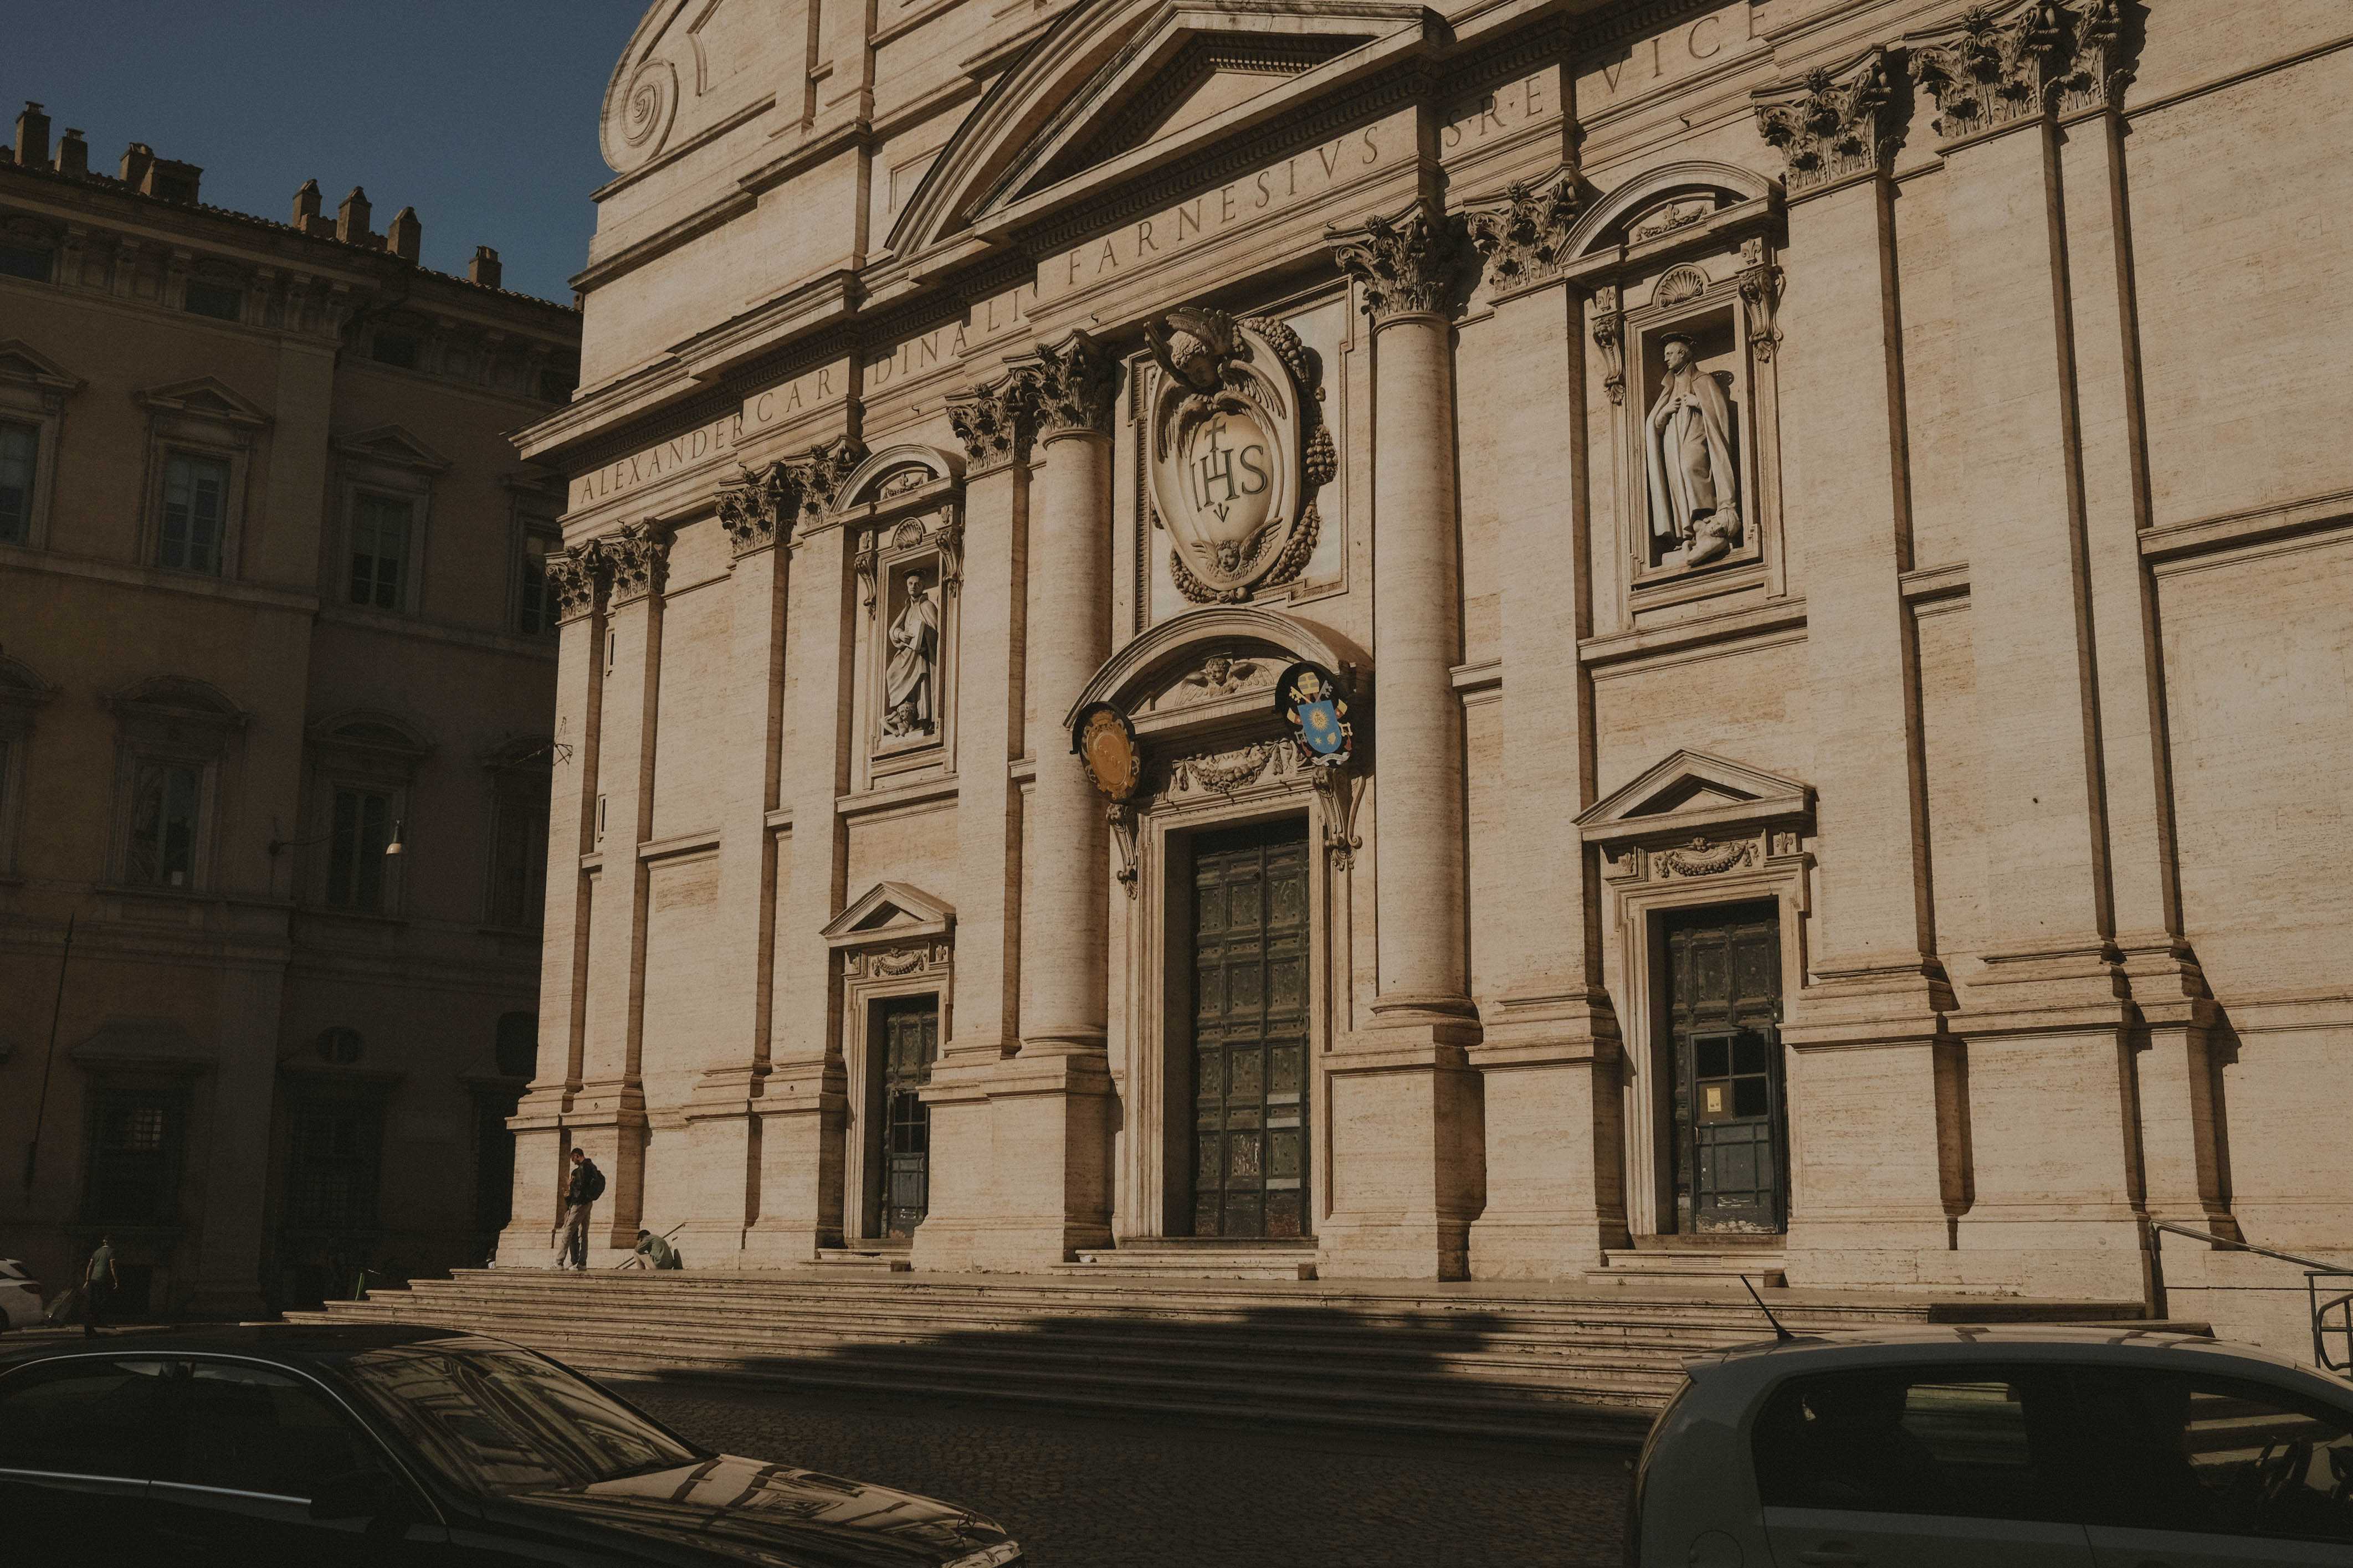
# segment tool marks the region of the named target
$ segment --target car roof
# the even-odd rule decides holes
[[[1765,1340],[1690,1358],[1686,1364],[1695,1376],[1706,1369],[1747,1365],[1752,1371],[1779,1375],[1795,1361],[1855,1366],[1918,1362],[1956,1363],[1996,1359],[2148,1365],[2156,1359],[2189,1356],[2284,1369],[2313,1376],[2312,1368],[2267,1350],[2168,1328],[2138,1327],[2126,1322],[2104,1324],[1886,1325],[1797,1335],[1787,1341]]]
[[[187,1324],[104,1332],[93,1340],[76,1336],[44,1339],[15,1346],[0,1341],[0,1371],[31,1361],[64,1354],[212,1354],[254,1356],[290,1363],[332,1364],[359,1352],[414,1344],[477,1345],[504,1343],[462,1331],[413,1324],[373,1323],[323,1325],[250,1322],[231,1324]]]

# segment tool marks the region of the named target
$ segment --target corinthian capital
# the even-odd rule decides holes
[[[1394,317],[1419,313],[1451,314],[1472,258],[1464,219],[1460,214],[1447,214],[1434,203],[1420,199],[1399,218],[1374,217],[1355,230],[1328,229],[1326,238],[1341,268],[1362,286],[1364,309],[1377,327]]]
[[[2122,30],[2116,0],[2009,0],[2001,4],[1972,5],[1951,25],[1906,36],[1913,79],[1935,99],[1939,111],[1932,125],[1941,138],[1952,142],[2050,112],[2071,114],[2112,107],[2133,75],[2122,58]]]
[[[744,467],[741,480],[721,488],[718,498],[718,515],[723,529],[729,536],[733,556],[740,557],[776,544],[780,534],[788,536],[801,500],[798,483],[786,465],[777,461],[756,472]]]
[[[843,485],[868,456],[867,448],[856,435],[845,435],[831,442],[814,446],[804,458],[784,466],[798,495],[801,511],[812,521],[821,517],[840,497]]]
[[[1028,460],[1034,431],[1028,383],[1009,374],[993,384],[976,385],[963,394],[950,395],[947,407],[951,426],[967,451],[970,473],[983,472],[1007,463]]]
[[[1556,279],[1566,258],[1565,246],[1569,232],[1583,209],[1576,171],[1572,166],[1544,181],[1519,183],[1509,186],[1500,202],[1477,208],[1466,215],[1470,241],[1486,260],[1492,294],[1502,299]]]
[[[1026,384],[1039,441],[1067,434],[1109,434],[1115,416],[1119,363],[1083,331],[1074,331],[1059,344],[1041,343],[1014,363],[1018,377]]]
[[[1887,50],[1875,46],[1842,69],[1816,68],[1798,83],[1763,89],[1751,96],[1762,138],[1783,153],[1787,163],[1786,188],[1792,196],[1857,175],[1883,172],[1898,142]]]
[[[591,612],[607,574],[603,550],[596,541],[589,541],[547,555],[543,562],[543,572],[554,596],[559,625],[580,617]]]
[[[662,592],[670,542],[669,531],[651,523],[641,521],[628,524],[596,543],[609,572],[611,601],[617,605]]]

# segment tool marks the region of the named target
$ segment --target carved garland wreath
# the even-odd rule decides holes
[[[1308,497],[1337,477],[1337,451],[1322,415],[1319,366],[1294,331],[1271,318],[1253,317],[1243,323],[1265,337],[1288,372],[1300,402],[1303,435],[1302,465]],[[1259,589],[1278,587],[1297,579],[1312,557],[1320,533],[1320,515],[1311,498],[1288,544],[1264,574],[1250,583],[1221,590],[1201,581],[1185,563],[1180,551],[1171,548],[1171,578],[1181,595],[1194,604],[1240,603],[1250,600]],[[1262,550],[1269,530],[1252,541],[1246,566]]]

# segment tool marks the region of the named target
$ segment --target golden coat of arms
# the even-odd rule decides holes
[[[1316,401],[1321,372],[1315,357],[1289,328],[1267,319],[1239,320],[1222,312],[1187,307],[1146,323],[1146,334],[1161,372],[1149,418],[1152,497],[1158,517],[1172,541],[1171,573],[1178,590],[1195,603],[1236,603],[1298,576],[1314,550],[1320,525],[1314,494],[1337,473],[1336,453]]]

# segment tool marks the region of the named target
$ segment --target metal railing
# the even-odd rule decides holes
[[[2319,1365],[2336,1373],[2353,1374],[2353,1289],[2322,1300],[2322,1279],[2353,1283],[2353,1270],[2336,1264],[2266,1248],[2175,1223],[2151,1221],[2151,1228],[2295,1265],[2306,1270],[2307,1302],[2315,1360]],[[2344,1355],[2331,1355],[2327,1342],[2332,1336],[2343,1341]]]

